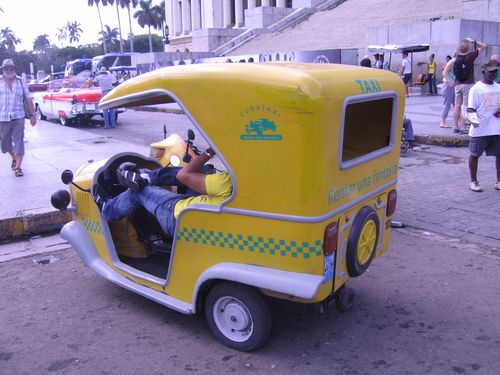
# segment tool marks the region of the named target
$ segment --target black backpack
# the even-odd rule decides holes
[[[467,80],[468,74],[469,73],[467,67],[465,63],[465,56],[461,55],[458,55],[455,60],[453,67],[453,72],[456,78],[459,82],[464,82]]]

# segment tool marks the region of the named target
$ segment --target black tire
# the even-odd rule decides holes
[[[40,108],[41,107],[37,105],[36,107],[37,117],[38,120],[46,120],[46,117],[42,112]]]
[[[341,313],[347,312],[348,311],[352,309],[354,301],[354,296],[355,296],[353,288],[343,287],[337,294],[335,297],[335,306],[337,310]]]
[[[401,151],[402,153],[406,153],[408,151],[409,147],[409,141],[403,140],[401,143]]]
[[[205,315],[209,326],[216,338],[223,344],[234,349],[247,352],[255,350],[263,346],[267,341],[271,331],[272,320],[269,308],[262,294],[258,290],[243,285],[232,283],[222,283],[215,286],[208,294],[205,303]]]
[[[59,121],[61,125],[65,126],[69,126],[72,122],[72,120],[70,119],[68,119],[62,116],[59,116]]]
[[[346,264],[348,272],[351,277],[356,277],[361,275],[367,270],[375,255],[379,237],[379,231],[380,225],[378,217],[374,209],[368,206],[364,206],[359,212],[354,220],[352,228],[350,232],[347,246],[346,259]]]

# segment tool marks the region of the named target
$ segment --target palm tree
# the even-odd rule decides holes
[[[37,36],[33,43],[33,50],[36,51],[43,51],[50,47],[50,41],[47,34],[42,34],[38,36]]]
[[[109,4],[114,5],[116,5],[116,9],[118,22],[119,35],[120,39],[120,52],[123,53],[123,42],[121,26],[121,21],[119,13],[119,0],[107,0]]]
[[[88,0],[88,6],[92,6],[95,4],[97,8],[99,19],[101,27],[101,33],[104,33],[104,29],[100,12],[99,6],[99,2],[101,2],[105,7],[107,4],[107,0]],[[105,40],[103,42],[103,46],[104,52],[106,55],[107,51],[107,45]]]
[[[80,34],[84,31],[80,28],[80,24],[77,21],[69,22],[68,20],[66,27],[69,37],[70,44],[74,42],[79,42],[79,40]]]
[[[62,27],[57,29],[57,31],[56,35],[57,39],[61,42],[61,46],[64,47],[64,45],[63,41],[67,39],[67,30],[66,26],[64,26]]]
[[[151,31],[151,27],[156,28],[158,23],[157,17],[153,7],[152,6],[152,0],[140,0],[139,5],[141,9],[134,13],[134,17],[142,28],[148,25],[148,31],[150,52],[153,52]]]
[[[138,5],[139,1],[140,0],[119,0],[120,6],[127,9],[129,22],[129,36],[130,48],[130,52],[134,52],[134,44],[131,19],[130,8],[130,4],[134,8]]]
[[[5,28],[1,30],[0,31],[0,38],[1,42],[0,42],[2,46],[11,52],[15,52],[16,48],[15,46],[20,43],[21,43],[21,40],[15,36],[14,32],[8,27]]]
[[[157,21],[157,25],[156,29],[161,30],[164,37],[165,39],[165,25],[166,21],[165,16],[166,16],[165,7],[165,2],[166,1],[162,0],[158,6],[157,4],[154,8],[155,14],[156,12]]]
[[[119,42],[118,38],[119,32],[118,28],[115,28],[111,29],[111,27],[107,25],[105,25],[105,30],[100,32],[101,36],[98,41],[106,42],[110,47],[117,46],[118,46]]]

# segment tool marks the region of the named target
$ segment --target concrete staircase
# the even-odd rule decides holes
[[[314,8],[300,8],[264,29],[249,29],[212,51],[216,56],[226,56],[250,41],[263,34],[279,32],[287,28],[293,27],[306,20],[313,14],[317,12],[330,10],[345,2],[347,0],[326,0]]]

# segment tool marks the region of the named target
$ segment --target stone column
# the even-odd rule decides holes
[[[190,0],[182,0],[182,21],[183,29],[182,27],[183,34],[188,35],[191,31],[191,11]]]
[[[231,16],[231,0],[223,0],[223,26],[224,28],[228,28],[232,27]]]
[[[252,9],[256,7],[256,0],[248,0],[248,9]]]
[[[262,7],[270,7],[271,5],[271,1],[269,0],[262,0]]]
[[[192,30],[197,30],[201,28],[201,12],[200,1],[202,0],[191,0],[191,12],[192,26]]]
[[[235,0],[235,26],[239,28],[244,26],[244,15],[243,0]]]
[[[173,5],[173,10],[174,14],[173,19],[173,28],[172,35],[177,36],[181,34],[182,28],[181,6],[181,5],[179,0],[174,0]]]
[[[286,0],[277,0],[276,2],[276,6],[278,7],[285,8],[286,6]]]

